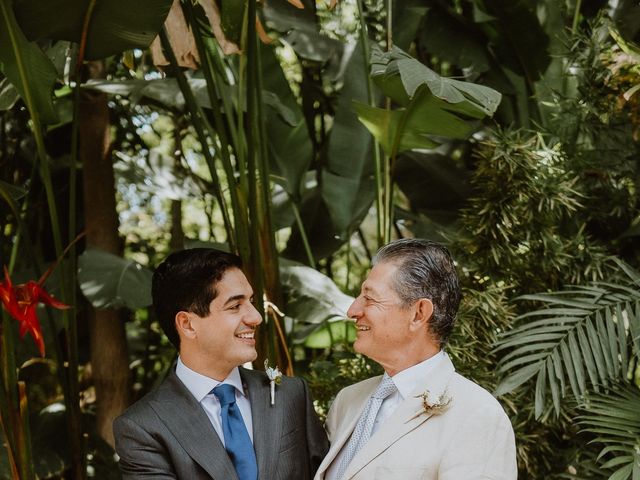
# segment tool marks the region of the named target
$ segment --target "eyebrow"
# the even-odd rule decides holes
[[[223,307],[225,307],[229,304],[238,300],[242,300],[247,298],[247,296],[242,294],[237,294],[239,295],[235,295],[228,298],[223,305]]]
[[[378,292],[373,288],[367,285],[364,285],[362,291],[367,294],[371,294],[376,297],[378,296]]]

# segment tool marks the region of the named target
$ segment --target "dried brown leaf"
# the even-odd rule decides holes
[[[200,4],[203,8],[212,28],[215,37],[225,55],[236,54],[242,53],[240,47],[234,42],[228,39],[225,35],[221,25],[221,17],[219,8],[215,1],[216,0],[199,0]]]
[[[193,34],[187,23],[180,5],[180,0],[174,0],[167,18],[164,25],[172,48],[177,60],[178,66],[195,69],[199,67],[200,61]],[[154,64],[159,67],[165,66],[170,64],[163,54],[159,37],[156,37],[152,43],[150,48]]]

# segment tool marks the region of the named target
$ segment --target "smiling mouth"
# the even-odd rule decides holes
[[[358,331],[369,331],[371,328],[368,326],[360,325],[356,325],[357,332]]]
[[[255,337],[255,332],[253,331],[249,332],[245,332],[234,335],[238,338],[243,339],[248,339],[253,340]]]

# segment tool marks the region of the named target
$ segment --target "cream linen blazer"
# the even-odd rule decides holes
[[[515,440],[511,422],[498,402],[489,392],[457,373],[447,355],[439,365],[425,376],[420,387],[400,404],[397,409],[379,428],[353,460],[345,473],[344,480],[516,480],[517,474]],[[343,389],[336,398],[331,408],[325,425],[331,444],[329,451],[313,480],[324,480],[326,471],[348,440],[369,398],[379,383],[381,377],[374,377]],[[446,409],[439,414],[426,414],[418,395],[429,389],[429,399],[437,399],[443,391],[452,399]]]

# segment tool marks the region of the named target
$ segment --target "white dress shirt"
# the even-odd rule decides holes
[[[252,417],[250,403],[243,386],[238,367],[234,368],[226,379],[219,381],[203,375],[192,370],[185,365],[179,356],[177,363],[176,370],[176,374],[189,391],[201,405],[209,418],[212,425],[223,444],[225,444],[221,419],[221,406],[217,397],[212,392],[210,395],[211,390],[220,384],[228,384],[235,387],[236,402],[240,410],[243,419],[252,442],[253,440]]]
[[[406,369],[398,373],[391,377],[397,389],[398,390],[383,400],[372,429],[372,437],[380,427],[396,410],[402,401],[421,387],[421,382],[430,371],[438,367],[438,365],[445,355],[442,350],[435,355],[420,363]],[[336,475],[337,469],[346,451],[347,440],[343,447],[327,470],[325,477],[326,480],[339,480]]]

